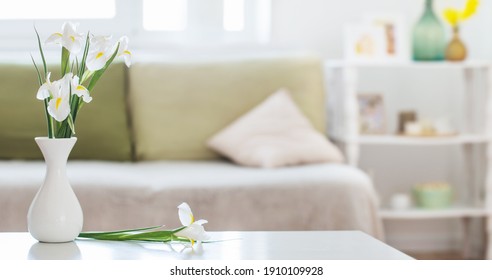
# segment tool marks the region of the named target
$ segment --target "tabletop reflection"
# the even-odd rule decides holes
[[[81,253],[78,246],[75,242],[57,243],[49,243],[37,242],[32,245],[29,251],[28,256],[28,260],[81,260]]]

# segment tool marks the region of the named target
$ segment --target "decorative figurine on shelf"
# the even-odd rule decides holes
[[[444,27],[436,15],[433,10],[433,0],[426,0],[425,5],[425,9],[423,14],[413,29],[413,36],[412,40],[413,46],[413,59],[417,61],[437,61],[444,60],[444,52],[446,43],[445,38],[445,31]]]
[[[407,123],[414,122],[417,120],[417,113],[414,111],[409,111],[411,110],[407,111],[403,111],[399,112],[398,119],[398,129],[397,133],[401,135],[405,134],[405,128]]]
[[[460,22],[466,20],[472,16],[476,11],[477,7],[479,4],[479,0],[468,0],[465,7],[462,11],[452,8],[448,8],[444,10],[443,15],[447,22],[451,25],[453,32],[452,39],[448,44],[446,48],[445,56],[446,60],[453,61],[463,61],[467,56],[467,49],[465,45],[461,39],[459,35],[459,26]]]
[[[445,118],[430,120],[429,119],[417,120],[413,120],[408,119],[403,121],[400,118],[400,125],[404,127],[402,132],[399,131],[400,135],[406,136],[423,137],[431,137],[454,136],[458,134],[458,133],[453,127],[449,120]]]

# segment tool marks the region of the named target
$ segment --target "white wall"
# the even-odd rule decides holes
[[[388,13],[400,15],[406,20],[408,39],[410,36],[412,27],[420,16],[423,10],[424,0],[285,0],[272,0],[272,45],[284,48],[294,48],[309,49],[317,52],[325,58],[336,59],[343,57],[343,28],[345,24],[359,21],[366,13]],[[470,58],[483,58],[492,59],[492,36],[487,36],[492,33],[492,17],[488,16],[492,13],[492,0],[483,0],[476,15],[462,24],[462,34],[470,52]],[[434,0],[436,14],[440,15],[442,10],[448,6],[462,7],[466,0]]]

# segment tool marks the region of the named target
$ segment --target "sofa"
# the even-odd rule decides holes
[[[92,92],[93,101],[82,108],[76,123],[77,141],[68,161],[68,177],[84,211],[84,230],[110,230],[158,225],[169,227],[179,226],[176,207],[185,200],[192,208],[196,217],[209,220],[206,230],[360,230],[380,239],[384,238],[378,210],[378,200],[371,181],[365,173],[346,164],[329,162],[272,168],[247,167],[236,164],[207,147],[206,142],[211,136],[258,104],[279,88],[287,88],[296,104],[318,131],[325,133],[326,123],[325,94],[321,64],[317,57],[308,55],[287,55],[274,57],[240,57],[227,59],[138,61],[128,69],[122,64],[113,64]],[[26,217],[29,206],[44,177],[45,167],[41,153],[33,140],[34,136],[46,136],[46,127],[42,103],[34,98],[38,87],[33,65],[24,64],[0,64],[0,231],[27,231]],[[50,65],[52,76],[57,77],[57,65]]]

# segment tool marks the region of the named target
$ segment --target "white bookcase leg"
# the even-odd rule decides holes
[[[488,139],[487,146],[486,164],[487,168],[486,170],[485,193],[485,208],[487,212],[486,222],[485,226],[486,232],[486,259],[492,259],[492,194],[492,149],[491,142],[490,138],[492,134],[492,72],[489,66],[485,72],[486,82],[486,104],[486,126],[485,128]]]
[[[345,136],[347,140],[345,150],[347,157],[348,164],[354,166],[358,166],[360,148],[358,143],[359,137],[359,111],[357,97],[358,72],[356,67],[348,66],[344,68],[343,79],[344,77],[344,88],[345,92],[343,105],[344,109],[344,118],[346,126]]]
[[[463,219],[462,217],[463,233],[463,239],[462,243],[463,249],[463,259],[470,259],[471,257],[471,242],[470,238],[471,234],[471,230],[470,226],[471,218],[469,217],[464,217]]]

